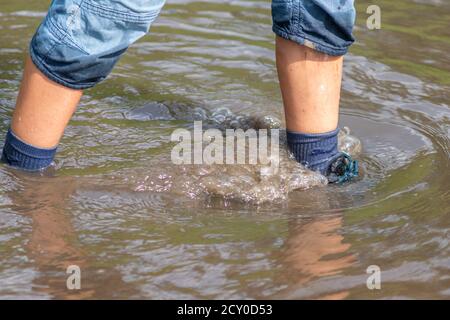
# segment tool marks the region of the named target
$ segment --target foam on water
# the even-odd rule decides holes
[[[226,108],[220,108],[212,111],[199,107],[193,108],[182,104],[152,103],[146,106],[137,108],[125,116],[132,119],[202,120],[204,124],[204,129],[217,128],[224,133],[226,129],[280,129],[279,169],[275,170],[270,166],[244,164],[190,165],[174,165],[170,160],[170,154],[155,167],[146,168],[146,172],[141,176],[134,173],[127,178],[134,182],[136,191],[145,192],[167,192],[186,196],[193,199],[208,198],[218,198],[228,201],[240,201],[248,203],[259,203],[279,201],[285,200],[291,191],[301,189],[306,189],[316,186],[323,186],[327,184],[327,179],[323,176],[307,169],[295,161],[292,156],[287,150],[285,132],[281,127],[281,121],[272,115],[251,116],[247,115],[238,115]],[[357,138],[351,135],[349,128],[344,128],[339,134],[339,149],[353,155],[359,153],[361,149],[361,143]]]

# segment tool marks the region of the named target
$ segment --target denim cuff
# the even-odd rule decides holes
[[[30,44],[30,56],[35,66],[49,79],[68,88],[80,90],[92,87],[107,77],[115,65],[131,44],[135,42],[146,34],[159,13],[165,0],[59,0],[52,2],[46,17],[37,30]]]
[[[348,53],[350,45],[342,48],[335,47],[331,47],[326,45],[321,41],[315,40],[311,40],[305,35],[299,36],[293,33],[287,32],[278,26],[274,25],[272,29],[275,34],[280,37],[294,42],[300,45],[302,45],[319,52],[332,56],[342,56]]]
[[[290,40],[320,52],[334,56],[340,56],[346,54],[349,48],[354,41],[352,33],[355,20],[355,15],[354,0],[330,0],[326,1],[322,0],[272,0],[272,11],[273,25],[272,29],[275,34],[285,39]]]

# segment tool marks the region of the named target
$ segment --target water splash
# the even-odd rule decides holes
[[[157,168],[150,168],[139,179],[139,174],[129,177],[136,185],[134,189],[140,192],[158,192],[173,193],[194,199],[219,198],[228,201],[238,201],[248,203],[255,203],[274,202],[286,200],[290,192],[300,189],[306,189],[316,186],[323,186],[327,184],[327,179],[323,176],[307,169],[295,161],[292,155],[287,150],[285,130],[280,129],[280,160],[279,169],[275,171],[268,166],[243,164],[199,165],[177,165],[171,164],[169,159],[160,163]],[[136,111],[145,114],[144,118],[160,118],[161,114],[172,120],[204,120],[204,129],[215,128],[223,132],[227,129],[277,129],[281,127],[281,121],[272,115],[255,116],[251,115],[238,115],[226,108],[220,108],[210,111],[200,107],[193,108],[182,104],[150,104],[146,107],[133,110],[128,117],[137,118]],[[361,144],[359,140],[350,134],[350,129],[345,127],[339,134],[339,149],[353,155],[358,154],[361,150]]]

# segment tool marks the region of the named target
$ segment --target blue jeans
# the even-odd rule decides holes
[[[350,45],[354,42],[352,32],[356,17],[354,5],[354,0],[272,0],[273,31],[280,37],[293,41],[329,55],[340,56],[346,54]]]
[[[86,89],[105,79],[121,56],[129,46],[147,33],[164,5],[165,0],[53,0],[47,15],[31,41],[30,48],[31,59],[38,69],[50,79],[64,86],[75,89]],[[330,55],[343,55],[354,40],[351,34],[355,17],[354,0],[272,0],[273,31],[279,36]]]

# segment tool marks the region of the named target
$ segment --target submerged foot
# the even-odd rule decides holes
[[[330,183],[343,183],[349,181],[358,176],[359,172],[358,161],[353,159],[350,155],[344,152],[340,152],[329,161],[328,168],[324,174],[327,178]]]
[[[352,159],[348,153],[339,151],[338,146],[338,138],[339,128],[330,132],[315,134],[287,131],[287,140],[288,146],[297,161],[311,170],[318,172],[327,177],[329,183],[341,183],[349,181],[358,176],[358,165],[357,161]]]

